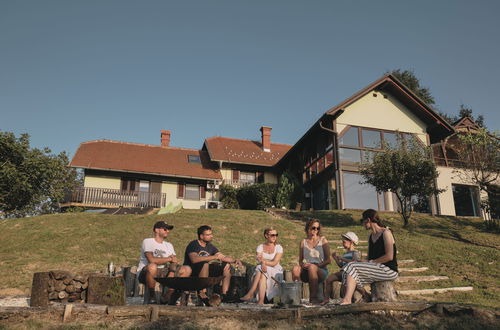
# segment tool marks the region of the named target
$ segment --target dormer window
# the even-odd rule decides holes
[[[196,163],[201,164],[201,160],[199,155],[188,155],[188,162],[191,163]]]

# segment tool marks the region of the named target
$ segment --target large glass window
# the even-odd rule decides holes
[[[379,209],[378,204],[377,193],[374,187],[370,185],[366,184],[361,184],[362,179],[361,175],[355,173],[343,172],[344,200],[344,207],[352,209],[366,209],[371,208],[377,210]]]
[[[456,216],[480,216],[479,205],[478,191],[477,187],[473,186],[463,185],[459,185],[453,184],[452,187],[455,209]]]
[[[362,134],[363,146],[367,148],[381,148],[380,131],[362,129]]]
[[[198,185],[186,184],[185,189],[185,199],[198,200],[200,199],[200,193],[199,189],[200,187]]]
[[[357,127],[350,127],[344,134],[340,139],[340,145],[351,146],[355,146],[355,147],[359,146],[358,129]]]
[[[341,161],[357,163],[361,163],[361,151],[357,149],[341,148],[339,148],[339,156]]]
[[[398,141],[397,134],[393,132],[383,132],[383,138],[385,143],[391,148],[396,148],[398,143]]]

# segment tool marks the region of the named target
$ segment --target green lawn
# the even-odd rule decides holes
[[[264,228],[271,225],[278,229],[280,242],[285,250],[282,265],[287,269],[296,264],[300,239],[304,236],[303,223],[299,221],[276,219],[261,211],[225,210],[182,210],[174,215],[105,215],[84,213],[48,215],[21,219],[1,220],[0,263],[3,269],[0,284],[0,289],[17,288],[28,292],[34,272],[59,269],[74,271],[91,271],[104,270],[111,260],[116,265],[137,265],[142,239],[151,235],[153,222],[164,219],[175,226],[169,237],[181,259],[188,242],[196,238],[196,227],[207,223],[214,228],[214,243],[224,253],[253,264],[255,247],[263,241],[262,232]],[[413,217],[411,229],[400,228],[402,222],[397,214],[387,213],[382,216],[394,231],[399,251],[398,259],[415,259],[416,263],[404,267],[419,267],[426,266],[430,269],[421,275],[446,275],[451,278],[446,281],[404,285],[399,288],[426,288],[456,286],[474,286],[473,292],[443,294],[424,297],[429,300],[454,301],[496,308],[500,307],[499,271],[499,235],[485,232],[481,219],[446,217],[434,217],[418,214]],[[318,211],[301,213],[320,219],[323,225],[323,233],[331,242],[332,250],[340,244],[340,233],[351,230],[357,233],[362,241],[366,239],[368,233],[359,225],[360,211]]]

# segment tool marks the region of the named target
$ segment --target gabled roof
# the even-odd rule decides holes
[[[458,130],[462,131],[463,130],[468,131],[470,130],[475,131],[480,129],[481,127],[471,118],[467,116],[465,116],[456,121],[456,122],[452,124],[455,129]]]
[[[275,165],[286,153],[292,146],[291,145],[283,144],[271,143],[271,152],[264,152],[262,146],[261,142],[223,137],[211,137],[206,139],[204,144],[209,154],[212,161],[221,161],[226,163],[245,164],[263,166],[269,167]]]
[[[106,140],[97,140],[81,143],[72,160],[70,166],[79,168],[105,170],[146,174],[188,178],[213,179],[222,179],[220,172],[216,169],[216,164],[211,163],[207,152],[193,149],[168,147]],[[188,155],[198,155],[202,163],[188,163]]]
[[[388,73],[381,78],[356,93],[352,96],[336,106],[328,110],[324,115],[335,115],[344,110],[350,105],[371,91],[375,90],[383,92],[387,92],[394,96],[422,121],[427,124],[427,131],[430,135],[431,143],[438,141],[454,132],[454,128],[443,118],[394,76]]]

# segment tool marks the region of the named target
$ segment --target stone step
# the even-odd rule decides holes
[[[414,283],[425,282],[434,281],[447,280],[450,278],[447,276],[439,276],[431,275],[429,276],[401,276],[396,279],[396,282],[405,283],[413,282]]]
[[[428,270],[430,268],[426,267],[421,267],[417,268],[399,268],[399,272],[402,273],[404,272],[407,273],[424,272]]]
[[[430,289],[408,290],[397,290],[398,294],[405,295],[423,295],[428,294],[443,293],[456,291],[459,292],[473,291],[473,287],[469,286],[467,287],[460,287],[438,288]]]

